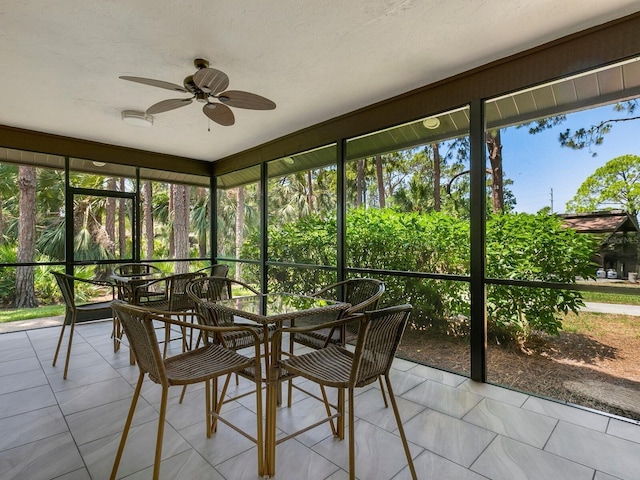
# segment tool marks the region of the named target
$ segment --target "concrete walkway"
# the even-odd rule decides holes
[[[0,334],[4,333],[29,330],[48,327],[61,326],[64,319],[64,315],[58,316],[18,321],[4,323],[0,323]]]
[[[617,314],[635,316],[640,316],[640,305],[613,304],[589,302],[585,302],[585,307],[580,311],[602,313]]]

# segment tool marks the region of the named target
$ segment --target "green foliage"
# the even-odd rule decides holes
[[[5,303],[9,303],[13,301],[15,294],[15,268],[9,267],[0,268],[0,302]],[[0,264],[9,263],[15,263],[17,260],[17,246],[14,244],[2,244],[0,247]]]
[[[487,224],[487,276],[494,278],[543,281],[565,283],[575,283],[575,277],[593,278],[594,267],[590,260],[595,247],[591,238],[578,234],[575,230],[564,228],[559,218],[542,213],[533,214],[494,215]],[[531,331],[536,330],[556,335],[562,327],[562,314],[571,311],[575,312],[583,305],[581,293],[575,291],[492,285],[487,290],[487,314],[490,328],[499,337],[507,337],[523,343]]]
[[[632,215],[637,215],[640,208],[640,156],[630,154],[614,158],[599,168],[580,185],[576,194],[567,204],[567,211],[584,212],[594,211],[607,206],[622,208]]]
[[[469,275],[469,223],[438,212],[426,214],[397,212],[391,209],[352,209],[347,217],[347,262],[349,266],[401,272],[421,272]],[[494,278],[574,283],[577,276],[592,277],[594,270],[590,260],[594,247],[589,237],[563,227],[559,219],[543,212],[535,215],[527,214],[494,215],[487,221],[487,276]],[[561,328],[562,313],[577,310],[582,304],[580,292],[493,285],[488,288],[487,309],[490,331],[498,337],[523,342],[533,329],[555,335]],[[382,303],[386,305],[409,302],[414,305],[413,324],[415,328],[434,328],[446,334],[468,334],[469,290],[467,282],[424,279],[401,275],[388,275],[383,278],[387,287]],[[332,266],[336,264],[336,221],[324,221],[318,216],[309,216],[297,221],[269,228],[269,261]],[[309,293],[333,281],[332,272],[315,268],[311,269],[269,267],[270,289]],[[248,258],[259,253],[255,249],[258,242],[252,238],[243,247],[242,257]],[[258,268],[251,265],[244,265],[245,280],[258,282]]]

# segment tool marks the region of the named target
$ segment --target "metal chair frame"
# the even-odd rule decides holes
[[[76,321],[78,314],[84,311],[93,311],[110,307],[115,298],[115,284],[106,281],[90,280],[72,276],[59,272],[51,272],[54,276],[60,289],[64,301],[66,306],[65,317],[60,334],[52,364],[55,368],[61,346],[66,326],[70,325],[70,330],[63,375],[63,379],[67,378],[69,364]],[[112,300],[108,301],[77,304],[75,300],[75,282],[80,282],[89,284],[100,287],[107,287],[111,288]],[[115,340],[116,330],[116,323],[114,318],[112,334]]]
[[[272,353],[274,362],[280,361],[278,367],[281,375],[297,375],[319,384],[321,388],[333,387],[338,389],[338,405],[329,405],[336,413],[332,415],[330,410],[326,418],[277,441],[281,442],[326,422],[331,422],[332,430],[340,439],[344,439],[345,390],[348,390],[349,455],[349,479],[355,480],[355,418],[354,389],[371,384],[383,376],[413,480],[417,478],[395,397],[389,377],[390,369],[403,333],[406,327],[412,306],[408,304],[355,314],[359,327],[354,353],[339,345],[333,345],[301,355],[282,360],[278,352],[279,336],[286,332],[291,334],[308,332],[315,328],[339,328],[354,318],[345,318],[314,327],[284,327],[276,332],[272,340]],[[333,425],[333,419],[337,419],[337,430]]]
[[[250,328],[241,326],[229,327],[213,327],[200,325],[185,321],[188,316],[198,315],[193,312],[171,312],[171,317],[178,316],[181,320],[167,317],[165,312],[153,311],[130,305],[117,300],[113,305],[114,312],[122,324],[139,368],[139,375],[110,476],[111,480],[115,480],[145,375],[162,387],[162,392],[155,452],[153,475],[154,480],[159,479],[163,438],[168,398],[168,388],[175,385],[186,385],[205,382],[206,433],[209,438],[216,430],[217,420],[221,421],[252,441],[256,443],[258,456],[258,472],[263,472],[264,454],[264,441],[262,411],[262,380],[260,356],[260,338]],[[228,383],[228,374],[239,373],[255,382],[257,424],[255,438],[221,416],[220,412]],[[161,322],[181,328],[194,328],[204,333],[205,344],[201,347],[167,358],[161,354],[154,323]],[[249,358],[228,349],[221,345],[208,342],[209,337],[235,331],[245,331],[254,338],[255,358]],[[219,397],[217,381],[219,377],[227,375],[227,380]]]

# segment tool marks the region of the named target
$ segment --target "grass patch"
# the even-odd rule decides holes
[[[562,330],[569,333],[584,334],[590,335],[594,337],[599,337],[617,334],[631,338],[640,338],[640,325],[639,318],[633,316],[617,314],[610,314],[591,312],[580,312],[579,314],[569,313],[564,317],[563,321]]]
[[[593,292],[582,292],[583,300],[587,302],[591,302],[615,304],[640,305],[640,289],[633,289],[633,293],[628,294],[617,294]]]
[[[48,305],[34,308],[0,309],[0,323],[5,323],[24,320],[55,316],[64,315],[65,311],[65,305]]]

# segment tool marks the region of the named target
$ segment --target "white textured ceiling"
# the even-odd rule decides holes
[[[319,0],[24,0],[0,0],[0,124],[152,151],[212,161],[359,108],[526,49],[640,10],[639,0]],[[276,111],[235,110],[236,125],[224,128],[206,119],[198,103],[157,115],[152,128],[135,127],[121,122],[122,109],[145,110],[156,102],[170,98],[184,98],[190,95],[120,80],[121,75],[145,77],[181,84],[185,76],[194,73],[193,58],[203,57],[230,77],[230,89],[254,92],[277,102]]]

